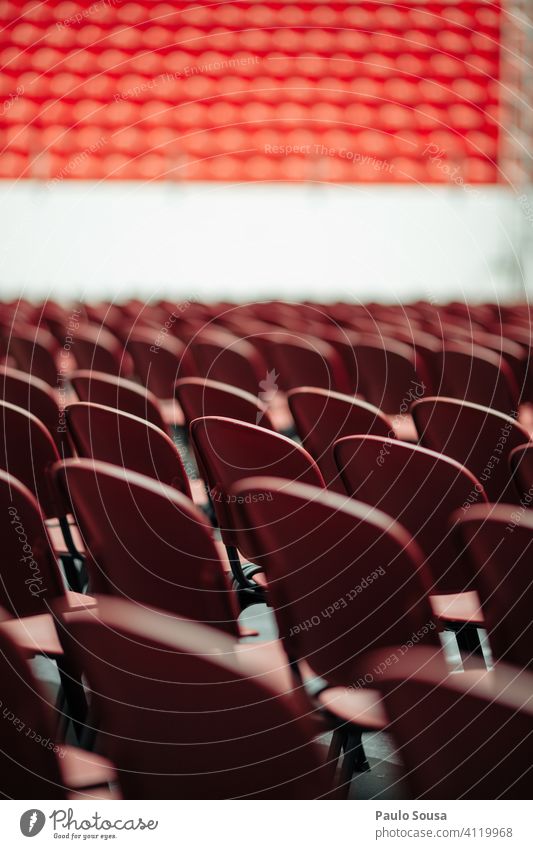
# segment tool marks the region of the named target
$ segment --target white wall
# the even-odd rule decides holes
[[[502,187],[481,187],[475,190],[430,186],[403,187],[348,185],[169,184],[66,182],[52,187],[32,181],[0,181],[0,282],[2,298],[24,293],[27,297],[72,296],[117,298],[130,295],[249,299],[258,296],[285,296],[290,298],[404,300],[419,297],[443,301],[450,298],[503,299],[521,294],[514,253],[523,240],[514,202]]]

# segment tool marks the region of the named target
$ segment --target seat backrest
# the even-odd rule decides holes
[[[307,662],[316,673],[332,683],[353,686],[359,678],[366,651],[390,644],[406,644],[408,640],[436,642],[438,638],[427,596],[430,585],[420,549],[405,529],[393,519],[375,508],[318,488],[273,478],[254,478],[237,483],[233,489],[239,509],[254,539],[259,562],[267,573],[270,602],[275,610],[279,631],[291,659]]]
[[[54,741],[54,721],[49,697],[33,674],[28,662],[10,636],[4,622],[0,621],[0,697],[2,704],[2,720],[0,724],[0,771],[2,775],[2,797],[16,799],[66,799],[67,791],[60,764],[63,751]]]
[[[66,406],[65,414],[68,431],[78,456],[113,464],[146,475],[175,488],[190,498],[191,492],[189,481],[178,450],[167,434],[145,420],[114,408],[92,403],[80,402]]]
[[[255,334],[252,341],[264,345],[264,357],[268,365],[272,363],[279,376],[279,386],[285,391],[301,386],[315,386],[334,391],[350,391],[349,380],[341,355],[329,343],[309,335],[276,329],[271,333]]]
[[[493,657],[519,666],[533,668],[533,627],[531,612],[533,601],[533,585],[531,567],[533,556],[533,515],[524,507],[519,508],[506,504],[485,506],[479,504],[458,517],[458,526],[462,542],[471,561],[482,606]]]
[[[70,447],[64,427],[62,411],[60,409],[54,393],[49,384],[40,379],[15,369],[2,366],[0,370],[0,395],[1,399],[24,409],[36,416],[45,426],[54,440],[60,456],[67,457],[71,455]]]
[[[58,385],[58,368],[55,361],[54,354],[57,344],[52,335],[46,330],[33,328],[25,330],[18,325],[11,334],[7,343],[7,353],[14,357],[19,369],[35,377],[39,378],[54,387]]]
[[[260,474],[300,481],[320,487],[325,485],[320,471],[308,452],[292,440],[267,429],[228,418],[210,416],[194,420],[190,427],[191,440],[201,474],[208,485],[211,499],[225,544],[239,547],[246,546],[246,537],[241,538],[238,543],[235,533],[235,517],[230,492],[232,485],[242,478]]]
[[[363,395],[365,399],[386,413],[397,414],[410,404],[412,400],[424,394],[428,381],[421,372],[422,362],[417,363],[419,371],[415,370],[413,350],[406,345],[383,339],[379,343],[362,338],[354,346],[356,356],[358,380],[357,391]]]
[[[64,586],[39,506],[30,490],[12,475],[0,469],[0,527],[2,538],[2,557],[0,569],[0,605],[15,616],[21,617],[45,613],[51,600],[64,595]]]
[[[529,507],[533,501],[533,443],[529,442],[512,450],[509,457],[510,468],[513,478],[514,485],[523,506]]]
[[[288,402],[298,433],[304,446],[316,461],[329,488],[339,492],[344,492],[333,454],[333,443],[342,437],[355,434],[373,434],[384,437],[395,436],[392,426],[387,418],[379,409],[368,403],[346,395],[318,388],[304,386],[288,392]]]
[[[375,436],[353,436],[344,438],[335,443],[334,452],[341,479],[349,496],[378,508],[392,517],[406,528],[422,549],[432,581],[432,593],[458,593],[472,589],[472,574],[465,559],[461,554],[453,529],[452,514],[461,509],[465,510],[479,501],[486,502],[486,497],[482,486],[468,470],[457,462],[443,455],[415,445],[397,440]]]
[[[144,386],[152,392],[159,399],[171,399],[174,394],[174,383],[181,377],[195,376],[196,372],[189,349],[177,339],[161,332],[157,333],[150,330],[136,329],[127,338],[126,349],[132,357],[135,371]]]
[[[58,516],[58,504],[48,473],[52,465],[60,459],[52,437],[44,425],[34,415],[19,407],[4,401],[0,401],[0,468],[5,470],[23,483],[36,497],[47,518]]]
[[[147,420],[163,431],[168,432],[156,398],[150,391],[132,381],[95,371],[89,370],[74,371],[70,379],[76,393],[81,401],[96,403],[115,408]]]
[[[386,712],[389,718],[388,730],[397,744],[397,752],[404,765],[406,781],[413,798],[443,800],[470,799],[530,799],[533,776],[532,750],[533,746],[533,674],[501,663],[492,671],[451,674],[426,648],[414,647],[401,657],[394,649],[375,654],[371,659],[372,667],[385,669],[375,683],[381,691]]]
[[[246,340],[237,338],[228,332],[210,328],[199,333],[190,343],[190,350],[196,364],[199,376],[220,382],[245,391],[253,396],[257,396],[260,389],[259,383],[265,375],[265,371],[261,357],[256,349]]]
[[[301,692],[286,692],[273,675],[247,673],[234,640],[220,632],[186,620],[169,619],[167,615],[119,599],[100,598],[94,617],[67,612],[62,621],[89,683],[100,721],[101,745],[116,765],[123,795],[129,799],[316,798],[330,789],[319,745],[314,740],[310,704]]]
[[[127,370],[127,364],[124,358],[124,353],[121,343],[109,330],[102,326],[86,324],[79,327],[74,334],[73,351],[77,366],[81,369],[95,370],[112,375],[118,376]]]
[[[74,514],[85,542],[91,591],[124,596],[143,604],[157,606],[178,615],[185,615],[214,625],[233,634],[237,633],[232,597],[214,542],[210,526],[189,498],[171,488],[148,477],[110,464],[88,460],[71,460],[56,465],[53,471],[57,484],[72,500]]]
[[[197,418],[208,416],[225,416],[252,424],[260,424],[263,428],[274,430],[267,407],[255,396],[241,389],[213,380],[202,378],[185,378],[177,381],[175,387],[175,395],[184,414],[187,425]]]
[[[451,457],[469,469],[483,486],[489,500],[493,502],[502,501],[517,502],[518,497],[514,489],[508,463],[509,455],[514,448],[528,441],[529,436],[526,430],[512,418],[504,414],[480,405],[445,397],[429,397],[414,402],[411,411],[422,444],[428,448]]]
[[[509,415],[516,415],[518,411],[518,387],[510,367],[502,357],[491,350],[467,343],[447,343],[437,358],[441,366],[441,376],[440,394],[466,401],[483,405]]]

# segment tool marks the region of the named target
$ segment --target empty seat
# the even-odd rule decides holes
[[[331,772],[318,745],[313,739],[314,725],[310,717],[311,706],[301,691],[288,692],[275,673],[249,672],[231,637],[187,620],[170,620],[158,612],[121,600],[99,598],[98,612],[93,618],[68,614],[64,619],[79,665],[84,669],[92,694],[92,704],[99,718],[100,744],[116,765],[122,794],[129,799],[315,798],[325,796],[331,788]]]
[[[128,380],[92,370],[80,370],[72,373],[70,380],[75,391],[80,400],[84,402],[92,402],[115,408],[147,420],[167,433],[167,427],[156,397],[148,390],[133,381]]]
[[[274,430],[267,405],[250,393],[225,383],[204,378],[187,378],[176,381],[175,394],[184,415],[188,426],[194,419],[209,416],[220,416],[229,417],[265,428]]]
[[[41,682],[35,677],[21,649],[12,638],[9,623],[2,614],[0,624],[0,674],[2,693],[3,718],[0,727],[0,772],[2,776],[2,793],[4,797],[14,799],[70,799],[75,791],[79,799],[109,798],[109,784],[117,779],[114,770],[109,760],[97,755],[65,744],[57,734],[57,720],[48,694]]]
[[[333,444],[342,437],[355,434],[372,434],[383,437],[395,436],[389,419],[379,409],[368,403],[352,397],[323,389],[304,386],[293,390],[288,395],[289,406],[303,445],[315,459],[328,486],[335,491],[344,492],[333,454]]]
[[[527,431],[511,417],[483,406],[455,399],[440,397],[429,397],[414,402],[411,409],[421,443],[426,447],[451,457],[469,469],[483,486],[490,501],[507,501],[515,503],[519,500],[514,488],[508,462],[512,450],[530,439]]]
[[[481,601],[492,654],[496,661],[503,660],[521,667],[533,668],[533,627],[531,619],[531,610],[533,602],[533,584],[531,578],[531,561],[533,554],[533,513],[524,507],[518,508],[512,505],[501,504],[497,505],[476,505],[456,517],[461,538],[470,560]]]
[[[91,458],[119,466],[151,477],[178,490],[188,497],[192,497],[189,481],[178,450],[168,435],[146,420],[118,410],[114,408],[92,403],[80,402],[66,406],[65,413],[67,428],[77,453],[80,457]]]
[[[127,597],[143,605],[157,606],[175,615],[188,616],[238,635],[234,600],[213,540],[212,530],[203,516],[186,496],[172,488],[143,475],[106,463],[88,460],[69,460],[55,465],[53,473],[58,485],[72,499],[73,507],[87,550],[87,566],[91,591]]]
[[[394,739],[405,770],[405,779],[414,798],[422,800],[487,799],[529,799],[533,774],[533,707],[530,699],[533,688],[533,675],[506,664],[499,664],[493,671],[450,674],[443,661],[425,648],[415,646],[406,653],[384,651],[373,656],[373,666],[385,668],[375,683],[382,693],[389,721],[388,728]]]
[[[461,593],[475,589],[473,574],[462,556],[454,534],[455,512],[478,502],[486,502],[486,497],[482,486],[468,470],[455,460],[424,448],[395,440],[371,435],[346,437],[335,443],[334,452],[340,475],[346,491],[351,497],[376,507],[392,517],[407,529],[420,546],[431,581],[429,589],[434,594]]]
[[[0,391],[2,399],[31,413],[45,426],[54,440],[60,456],[65,457],[70,456],[70,447],[64,426],[64,411],[60,409],[56,396],[50,386],[43,380],[12,368],[0,367]]]

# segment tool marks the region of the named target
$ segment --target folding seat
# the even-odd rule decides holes
[[[380,510],[315,487],[269,477],[257,477],[236,482],[232,490],[258,560],[265,569],[268,581],[268,597],[276,616],[280,637],[291,662],[302,673],[306,666],[322,679],[319,701],[339,721],[353,724],[354,756],[360,746],[360,730],[382,728],[386,721],[372,685],[374,674],[366,659],[369,652],[385,646],[423,643],[438,646],[439,640],[427,594],[430,583],[419,547],[404,528]]]
[[[509,415],[518,415],[519,391],[512,371],[505,360],[492,351],[470,343],[446,343],[437,358],[441,363],[442,380],[439,391],[442,395],[486,406]]]
[[[239,479],[259,474],[266,474],[286,479],[291,479],[321,487],[325,484],[317,465],[308,453],[295,442],[270,430],[228,418],[211,416],[194,420],[190,427],[190,435],[200,472],[208,486],[212,503],[223,541],[226,547],[237,586],[244,590],[239,596],[244,599],[257,590],[256,581],[261,580],[261,569],[256,565],[243,569],[239,556],[239,551],[253,563],[255,553],[249,546],[249,540],[247,534],[241,538],[231,488]]]
[[[288,402],[299,435],[305,448],[317,462],[328,487],[338,492],[344,493],[344,487],[341,482],[333,453],[333,443],[342,437],[357,434],[372,434],[383,437],[395,436],[391,423],[381,411],[372,405],[347,395],[311,387],[301,387],[288,392]]]
[[[528,443],[517,447],[511,453],[509,457],[509,461],[515,487],[522,507],[529,507],[533,500],[533,443],[529,442]]]
[[[57,348],[57,344],[54,338],[48,331],[41,329],[23,329],[18,325],[13,330],[7,342],[7,351],[15,360],[19,369],[35,377],[39,378],[55,388],[58,383],[58,367],[55,360],[55,355]]]
[[[58,496],[49,477],[50,467],[60,459],[55,443],[45,426],[32,414],[10,403],[0,401],[0,413],[2,420],[2,440],[0,440],[0,469],[4,469],[20,481],[32,492],[48,522],[48,530],[51,535],[56,551],[63,552],[65,545],[72,558],[80,559],[82,546],[75,527],[69,524],[68,515],[68,500],[64,501]],[[77,571],[71,560],[65,559],[69,580],[77,588]],[[59,521],[59,528],[51,520]]]
[[[43,799],[102,798],[111,797],[108,784],[117,779],[112,764],[106,759],[96,754],[64,744],[56,735],[54,711],[43,687],[33,674],[24,653],[13,639],[10,630],[11,623],[2,612],[0,616],[0,672],[3,719],[0,725],[0,767],[1,781],[0,792],[3,798],[20,799]]]
[[[528,400],[526,374],[529,363],[528,362],[529,349],[507,338],[502,334],[499,335],[475,330],[472,335],[474,343],[499,355],[505,362],[512,372],[518,391],[520,403],[524,400]]]
[[[419,545],[425,557],[425,565],[432,582],[430,591],[434,594],[457,594],[473,589],[473,575],[461,556],[453,532],[452,515],[466,504],[470,505],[487,501],[483,488],[474,475],[458,462],[437,452],[397,440],[370,435],[362,436],[355,435],[342,438],[334,444],[334,456],[346,493],[351,497],[382,510],[406,528]]]
[[[267,370],[266,366],[258,352],[246,339],[240,339],[226,331],[210,328],[199,333],[190,341],[190,350],[200,377],[227,384],[256,396],[260,388],[259,383],[265,376]]]
[[[207,416],[220,416],[229,417],[275,431],[269,412],[268,406],[250,393],[223,382],[202,378],[184,378],[176,382],[175,389],[175,395],[184,414],[187,427],[195,419]]]
[[[162,330],[158,333],[143,329],[136,329],[127,337],[126,350],[131,354],[134,364],[135,372],[145,387],[151,391],[160,400],[173,399],[174,384],[178,378],[183,377],[196,376],[196,370],[189,350],[176,339],[170,336]]]
[[[119,599],[100,598],[97,614],[92,618],[69,614],[63,618],[65,631],[87,679],[91,693],[91,706],[98,716],[99,744],[116,764],[122,796],[132,799],[323,798],[331,789],[331,771],[313,737],[315,727],[310,716],[311,706],[301,691],[288,692],[275,674],[250,673],[230,636],[185,619],[169,621],[163,614]]]
[[[518,502],[518,496],[514,489],[511,473],[508,466],[509,456],[513,449],[529,441],[529,436],[526,430],[512,418],[483,406],[450,398],[431,396],[414,402],[411,411],[422,445],[452,458],[468,468],[482,485],[490,502]]]
[[[9,367],[0,367],[0,389],[1,399],[21,408],[35,415],[45,426],[54,440],[60,457],[66,457],[71,456],[70,446],[62,422],[62,414],[55,395],[49,384],[36,377]]]
[[[408,407],[413,398],[424,395],[427,379],[420,362],[418,366],[419,370],[415,370],[413,351],[405,345],[385,338],[378,343],[371,338],[361,337],[354,347],[356,357],[358,384],[358,391],[368,401],[376,406],[387,414],[397,414]]]
[[[55,464],[53,473],[57,486],[71,498],[75,515],[87,549],[87,567],[91,592],[125,597],[144,605],[156,606],[176,616],[187,616],[213,625],[235,636],[240,634],[236,619],[237,607],[213,538],[212,528],[191,500],[175,489],[146,476],[106,463],[83,459]]]
[[[144,419],[150,422],[163,431],[168,432],[158,400],[153,393],[133,381],[96,371],[90,370],[80,370],[72,373],[70,381],[80,401],[97,403],[109,407],[113,407]]]
[[[529,799],[533,777],[533,708],[531,697],[533,690],[533,673],[500,663],[490,672],[453,674],[448,671],[440,658],[424,648],[415,646],[402,656],[395,652],[394,663],[390,662],[391,652],[377,652],[371,660],[376,669],[388,663],[377,682],[389,720],[388,729],[396,743],[398,753],[404,765],[406,782],[414,798],[423,800],[488,799]]]
[[[458,642],[467,662],[475,662],[469,655],[476,653],[482,656],[477,628],[484,625],[474,574],[457,541],[454,531],[460,512],[464,513],[474,504],[487,500],[482,486],[468,470],[452,459],[424,448],[395,440],[370,435],[345,437],[334,444],[334,453],[340,476],[348,495],[383,511],[408,530],[423,551],[425,567],[430,579],[431,604],[435,617],[448,628],[457,632]]]
[[[120,342],[109,330],[102,326],[90,325],[79,326],[74,333],[73,352],[78,369],[94,370],[112,375],[127,377],[131,372],[131,360],[129,355],[124,351]]]
[[[65,416],[68,433],[78,456],[108,463],[145,475],[174,488],[188,497],[192,498],[190,483],[178,450],[173,442],[167,434],[146,420],[114,408],[93,403],[79,402],[66,406]]]
[[[533,586],[531,578],[531,558],[533,550],[533,514],[524,506],[520,508],[506,504],[494,505],[474,505],[465,513],[457,516],[459,534],[471,562],[486,624],[492,655],[498,663],[502,660],[517,666],[533,668],[533,625],[531,619],[531,609],[533,598]]]
[[[264,339],[269,346],[268,351],[270,356],[266,357],[267,364],[272,362],[279,375],[280,386],[285,391],[301,386],[316,386],[321,388],[343,392],[350,391],[349,377],[340,356],[330,344],[306,334],[278,331],[271,334],[264,334]],[[258,342],[263,337],[257,336],[253,339]]]

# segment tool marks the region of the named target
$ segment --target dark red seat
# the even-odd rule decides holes
[[[230,417],[251,424],[259,425],[264,428],[274,430],[274,426],[269,415],[268,407],[255,396],[243,390],[228,384],[204,378],[186,378],[177,381],[175,387],[175,395],[184,414],[186,423],[188,427],[194,419],[209,416],[219,416]]]
[[[531,697],[533,690],[533,674],[501,663],[492,671],[455,674],[448,672],[442,659],[427,649],[416,646],[401,654],[394,649],[376,653],[372,658],[373,666],[385,669],[377,680],[389,720],[388,729],[396,743],[405,771],[405,779],[414,799],[424,800],[489,799],[530,799],[533,776],[533,707]]]
[[[280,636],[292,661],[307,664],[330,685],[353,686],[366,673],[365,656],[368,651],[387,645],[402,644],[420,631],[418,639],[438,644],[438,637],[427,595],[431,585],[421,550],[402,526],[376,508],[309,485],[270,477],[257,477],[235,483],[233,490],[245,526],[268,577],[269,599],[275,611]]]
[[[417,361],[417,371],[415,367],[415,356],[413,350],[404,344],[387,339],[376,341],[362,335],[354,346],[357,371],[357,390],[368,401],[388,414],[405,414],[413,400],[425,394],[428,380],[422,370],[422,363]]]
[[[250,582],[240,566],[238,551],[253,562],[253,550],[249,548],[247,535],[240,539],[231,489],[234,484],[241,479],[252,475],[265,474],[312,484],[319,487],[325,486],[321,473],[311,456],[294,441],[267,429],[228,418],[218,417],[204,417],[193,421],[190,428],[191,440],[202,476],[208,485],[211,499],[223,540],[227,548],[236,581],[244,587],[250,587]]]
[[[115,408],[147,420],[167,433],[167,428],[157,399],[153,393],[136,383],[132,381],[95,371],[89,370],[80,370],[72,373],[70,380],[80,401],[96,403]]]
[[[55,358],[57,344],[53,336],[46,330],[34,328],[24,330],[18,324],[11,334],[7,342],[7,354],[13,356],[19,369],[32,376],[37,377],[53,387],[57,387],[59,383],[58,375],[59,371]],[[64,359],[65,365],[70,361],[67,355]]]
[[[462,557],[453,532],[452,514],[477,502],[486,502],[486,497],[482,486],[468,470],[455,460],[430,450],[393,439],[370,435],[346,437],[335,443],[334,453],[341,479],[349,496],[379,509],[389,515],[406,528],[419,545],[425,557],[425,564],[431,577],[431,590],[432,594],[459,593],[474,590],[473,575]]]
[[[192,498],[189,480],[179,453],[175,445],[167,434],[146,420],[118,410],[114,408],[92,403],[80,402],[66,406],[65,413],[68,432],[77,453],[80,457],[90,458],[131,470],[155,479],[176,489],[188,497]]]
[[[135,372],[144,386],[152,392],[159,400],[173,399],[175,382],[181,377],[196,376],[196,370],[189,350],[177,339],[156,331],[141,329],[136,329],[128,336],[126,347],[133,360]]]
[[[32,413],[47,429],[53,438],[60,456],[67,457],[71,455],[70,447],[65,429],[63,412],[60,408],[55,395],[49,384],[38,378],[17,370],[6,367],[0,367],[0,387],[1,399]]]
[[[92,695],[91,706],[98,716],[99,745],[115,761],[123,797],[135,799],[319,798],[331,791],[331,772],[318,744],[313,739],[315,727],[310,716],[311,706],[301,691],[288,692],[275,673],[262,673],[260,668],[250,671],[231,636],[186,620],[169,619],[165,614],[118,599],[100,598],[97,613],[92,617],[68,615],[62,619],[80,666],[84,669]]]
[[[74,338],[72,351],[79,369],[93,370],[117,376],[122,375],[126,377],[131,373],[131,359],[124,351],[122,345],[116,336],[103,326],[85,324],[79,326],[73,334]]]
[[[315,459],[329,488],[339,492],[344,492],[333,454],[333,443],[342,437],[355,434],[372,434],[384,437],[395,436],[389,419],[379,409],[368,403],[349,396],[323,389],[305,386],[289,391],[288,396],[288,403],[303,445]]]
[[[441,370],[441,382],[439,392],[442,395],[482,405],[516,417],[518,413],[519,401],[519,391],[513,372],[502,356],[489,349],[467,343],[448,343],[437,357]]]
[[[251,341],[263,348],[263,355],[267,364],[272,363],[279,377],[279,385],[284,392],[300,386],[314,386],[342,392],[350,390],[349,380],[343,361],[335,349],[328,343],[310,335],[285,331],[276,328],[272,333],[256,334]]]
[[[240,339],[226,331],[217,330],[211,327],[197,334],[190,342],[190,350],[197,368],[198,375],[204,378],[226,384],[245,391],[253,396],[257,397],[260,390],[260,382],[265,376],[267,369],[257,350],[245,339]]]
[[[101,756],[66,745],[57,737],[55,717],[49,694],[34,675],[23,652],[12,638],[10,628],[11,622],[2,615],[0,623],[0,672],[3,716],[0,725],[0,755],[1,793],[4,798],[18,799],[70,799],[75,792],[77,798],[101,798],[108,795],[108,784],[117,779],[111,763]]]
[[[513,477],[513,481],[522,507],[530,507],[533,503],[533,443],[529,442],[512,450],[509,457],[510,466]]]
[[[157,606],[179,616],[186,616],[211,624],[237,636],[236,607],[214,541],[211,527],[189,498],[174,489],[143,475],[110,464],[83,459],[66,461],[55,466],[54,475],[58,486],[71,498],[75,515],[87,549],[87,566],[91,591],[124,596],[143,604]]]
[[[514,489],[508,462],[511,450],[529,440],[528,432],[512,418],[494,410],[472,403],[444,397],[430,397],[416,401],[412,406],[411,410],[421,442],[425,447],[449,456],[468,468],[482,484],[490,501],[508,501],[516,504],[518,497]]]
[[[533,584],[531,572],[531,563],[533,555],[533,513],[525,507],[518,508],[511,505],[475,505],[464,514],[458,514],[457,519],[460,536],[472,565],[485,619],[491,650],[495,661],[503,660],[521,667],[533,668],[533,626],[531,614],[533,602]]]

